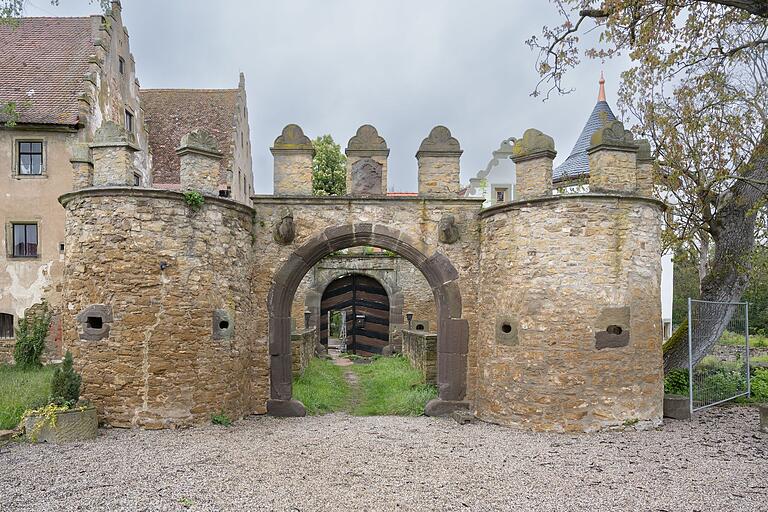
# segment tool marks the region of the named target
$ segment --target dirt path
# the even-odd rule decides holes
[[[343,375],[349,386],[350,390],[350,397],[343,411],[350,413],[355,410],[362,400],[362,393],[359,376],[351,369],[355,362],[350,359],[342,357],[342,355],[338,350],[331,348],[328,353],[334,365],[342,367],[344,372]]]

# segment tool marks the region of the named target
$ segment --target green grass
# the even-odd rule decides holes
[[[49,397],[50,391],[50,385],[54,367],[50,366],[37,369],[22,370],[12,366],[0,365],[0,429],[12,429],[17,426],[23,413],[27,409],[45,405]]]
[[[739,345],[743,346],[745,343],[745,338],[743,333],[736,333],[728,331],[725,331],[722,335],[718,343],[722,345],[739,346]],[[757,334],[750,334],[750,347],[755,348],[764,348],[768,347],[768,336],[765,336]]]
[[[293,388],[293,398],[302,402],[306,409],[308,414],[314,415],[342,410],[348,403],[350,392],[349,386],[344,377],[342,367],[334,365],[331,361],[313,358],[305,370],[303,375],[294,381]]]
[[[424,384],[421,374],[411,366],[408,360],[402,357],[376,358],[372,363],[365,365],[356,365],[351,368],[359,375],[362,394],[361,399],[353,408],[352,413],[358,415],[409,415],[414,416],[423,414],[426,403],[430,400],[437,397],[437,389],[433,386]]]

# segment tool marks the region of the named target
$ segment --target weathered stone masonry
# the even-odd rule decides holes
[[[461,199],[451,195],[460,149],[448,130],[435,128],[430,136],[437,142],[418,158],[443,158],[449,173],[442,186],[430,163],[421,196],[390,198],[381,195],[312,198],[310,185],[293,183],[311,164],[311,152],[285,141],[306,142],[300,128],[288,126],[276,143],[275,183],[286,183],[281,196],[254,196],[252,208],[207,195],[199,211],[187,205],[181,193],[147,189],[89,188],[61,197],[67,211],[66,338],[84,375],[85,396],[94,400],[106,421],[114,425],[173,426],[206,421],[212,412],[224,410],[234,416],[265,411],[278,415],[303,415],[304,407],[292,399],[291,308],[301,280],[323,257],[346,247],[370,245],[395,251],[421,271],[434,295],[437,319],[436,362],[439,399],[427,405],[427,414],[441,414],[466,407],[485,420],[539,430],[589,431],[619,425],[628,420],[661,421],[662,391],[659,273],[660,231],[663,204],[641,195],[647,187],[631,162],[641,146],[612,125],[589,155],[597,162],[611,161],[611,151],[632,155],[598,176],[603,192],[551,196],[551,138],[533,131],[516,143],[515,158],[529,163],[525,199],[480,211],[481,200]],[[277,164],[290,149],[291,165]]]

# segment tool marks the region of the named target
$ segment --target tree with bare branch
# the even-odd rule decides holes
[[[541,78],[532,95],[567,94],[566,73],[579,65],[583,57],[605,59],[624,54],[630,58],[631,66],[623,72],[618,105],[634,120],[633,131],[650,140],[657,162],[654,170],[660,196],[675,205],[674,214],[667,217],[666,244],[674,249],[694,251],[700,263],[700,295],[703,300],[731,302],[739,300],[749,283],[750,257],[757,242],[763,242],[768,194],[768,65],[765,58],[768,47],[768,0],[552,0],[563,22],[555,28],[544,27],[541,36],[532,36],[526,43],[539,52],[537,67]],[[693,357],[696,363],[721,336],[734,310],[726,306],[719,311],[717,322],[710,322],[695,331]],[[664,346],[664,371],[687,365],[686,326],[681,326]],[[599,31],[599,43],[583,48],[579,38],[587,31]]]

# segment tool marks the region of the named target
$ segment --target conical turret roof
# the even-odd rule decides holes
[[[605,95],[604,83],[605,81],[601,74],[598,99],[570,154],[567,159],[553,170],[553,181],[556,182],[579,177],[585,176],[589,174],[589,162],[587,151],[591,143],[591,138],[595,131],[602,127],[606,122],[617,120],[606,100]]]

